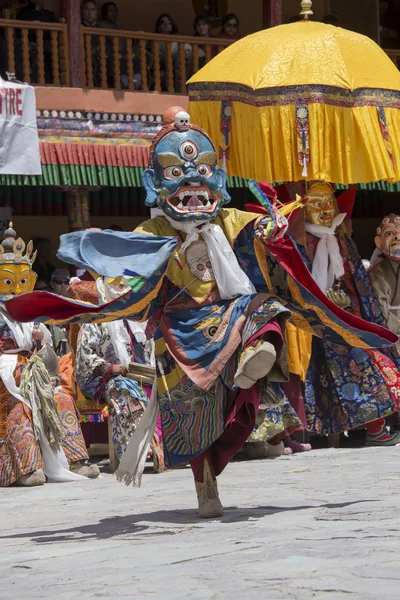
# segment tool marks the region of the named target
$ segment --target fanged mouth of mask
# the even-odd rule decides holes
[[[188,190],[188,188],[184,189],[180,188],[179,193],[176,195],[167,199],[167,201],[173,208],[179,212],[191,212],[202,211],[207,212],[213,210],[217,201],[213,194],[207,189],[196,188],[191,186]]]

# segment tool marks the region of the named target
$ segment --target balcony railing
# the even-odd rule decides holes
[[[0,67],[3,77],[7,71],[14,74],[18,80],[33,84],[41,85],[70,86],[70,75],[67,30],[67,25],[62,23],[45,23],[0,19],[0,31],[4,34],[0,39]]]
[[[186,81],[196,72],[232,42],[226,39],[197,37],[174,35],[165,36],[156,34],[85,27],[81,26],[81,48],[83,83],[84,88],[153,91],[186,94]],[[0,19],[0,74],[6,78],[6,72],[14,73],[17,79],[35,85],[70,86],[70,72],[67,27],[66,23],[43,23],[4,19]],[[385,51],[397,67],[400,68],[400,50],[386,49]]]
[[[400,50],[390,49],[384,49],[384,50],[398,68],[400,69]]]
[[[174,35],[166,36],[155,34],[82,27],[81,36],[84,82],[84,86],[90,88],[139,90],[186,94],[186,80],[232,42],[228,40],[215,38],[204,38]]]

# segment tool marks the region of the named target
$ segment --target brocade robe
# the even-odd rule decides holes
[[[305,386],[305,405],[309,428],[313,431],[326,434],[336,433],[357,427],[394,413],[398,408],[400,389],[400,373],[393,362],[391,349],[379,351],[371,349],[353,348],[349,349],[329,341],[314,338],[310,363]],[[379,304],[354,242],[344,233],[336,233],[345,269],[343,281],[352,303],[347,312],[361,317],[372,323],[385,324]],[[303,251],[304,260],[311,265],[319,239],[307,232],[307,251]]]
[[[386,327],[395,333],[400,335],[400,271],[398,267],[399,263],[393,263],[385,257],[382,262],[369,269],[368,274],[381,308]],[[400,341],[392,350],[394,359],[400,369]]]

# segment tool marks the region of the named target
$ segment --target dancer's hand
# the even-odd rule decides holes
[[[340,290],[336,290],[332,289],[328,289],[326,293],[327,297],[339,307],[345,309],[351,306],[351,301],[350,296],[343,291],[339,289]]]
[[[117,376],[126,376],[127,372],[128,374],[128,368],[121,364],[116,364],[118,365],[113,365],[112,370],[112,375],[116,377]]]
[[[264,243],[272,242],[280,240],[286,233],[288,226],[288,222],[285,216],[281,214],[279,210],[274,207],[274,219],[267,217],[263,218],[257,225],[256,236]]]

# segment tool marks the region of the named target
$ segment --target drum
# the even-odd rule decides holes
[[[132,362],[129,364],[127,376],[128,377],[136,381],[141,385],[145,385],[152,386],[155,378],[156,378],[156,369],[153,367],[137,363]]]

